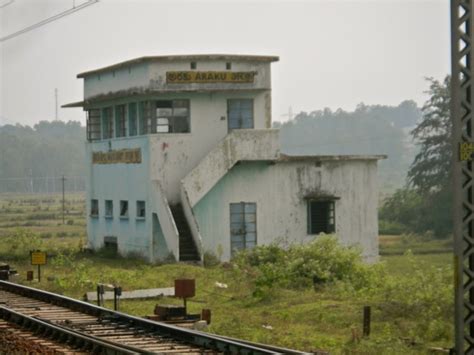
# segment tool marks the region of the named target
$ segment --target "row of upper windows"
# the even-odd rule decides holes
[[[135,102],[96,109],[89,109],[87,120],[87,140],[92,141],[107,139],[125,137],[130,137],[152,133],[190,133],[191,128],[190,121],[190,99],[176,99],[174,100],[160,100]],[[250,128],[254,128],[254,104],[253,99],[228,99],[227,104],[228,128],[231,129]]]
[[[145,201],[136,201],[136,219],[145,219],[146,215],[146,206]],[[129,219],[129,201],[125,200],[120,201],[119,217],[123,219]],[[113,200],[105,200],[105,205],[104,218],[113,218],[114,215]],[[92,198],[90,208],[90,217],[99,217],[99,200]]]
[[[179,100],[164,100],[135,102],[96,109],[92,109],[88,110],[87,127],[87,139],[91,141],[94,140],[106,139],[141,135],[151,133],[190,133],[190,124],[189,99],[181,99]]]

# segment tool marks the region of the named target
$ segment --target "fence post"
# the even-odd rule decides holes
[[[363,311],[363,335],[364,337],[368,337],[370,335],[371,317],[371,307],[369,306],[364,306]]]

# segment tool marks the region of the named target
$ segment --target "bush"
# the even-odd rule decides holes
[[[375,266],[364,264],[359,249],[341,246],[334,236],[321,236],[310,243],[302,245],[292,245],[286,250],[275,244],[264,246],[259,246],[253,249],[240,252],[233,260],[236,268],[254,277],[255,290],[253,295],[261,297],[268,293],[270,289],[276,286],[295,289],[320,285],[340,280],[348,282],[355,290],[369,285],[373,276],[372,270]]]
[[[216,266],[220,264],[220,261],[218,257],[213,253],[209,251],[205,251],[203,257],[203,266],[206,267],[211,267]]]

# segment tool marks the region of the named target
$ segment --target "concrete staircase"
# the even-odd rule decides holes
[[[243,129],[241,130],[233,130],[208,153],[199,163],[182,181],[182,187],[189,203],[189,207],[193,208],[202,197],[239,161],[249,161],[276,160],[280,157],[279,146],[279,130],[271,129]]]
[[[191,230],[189,226],[181,204],[175,205],[170,207],[179,235],[179,261],[189,261],[200,262],[200,257],[198,251],[193,238]]]

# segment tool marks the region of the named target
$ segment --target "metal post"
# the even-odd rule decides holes
[[[38,265],[38,282],[41,282],[41,276],[40,269],[40,265]]]
[[[119,310],[120,299],[119,299],[122,293],[122,291],[121,287],[115,286],[114,289],[114,310],[117,311]]]
[[[98,284],[96,289],[97,291],[97,305],[100,306],[101,306],[101,286],[99,285]]]
[[[64,175],[63,174],[61,179],[62,181],[62,221],[64,225],[65,223],[65,180],[66,180]]]
[[[474,323],[472,319],[474,315],[474,190],[474,165],[472,159],[474,143],[472,126],[474,122],[472,106],[473,98],[471,58],[473,53],[472,42],[472,0],[451,0],[451,54],[452,64],[451,87],[451,118],[453,126],[452,142],[453,146],[453,194],[454,198],[453,209],[454,241],[455,325],[455,354],[472,354],[474,350]]]

